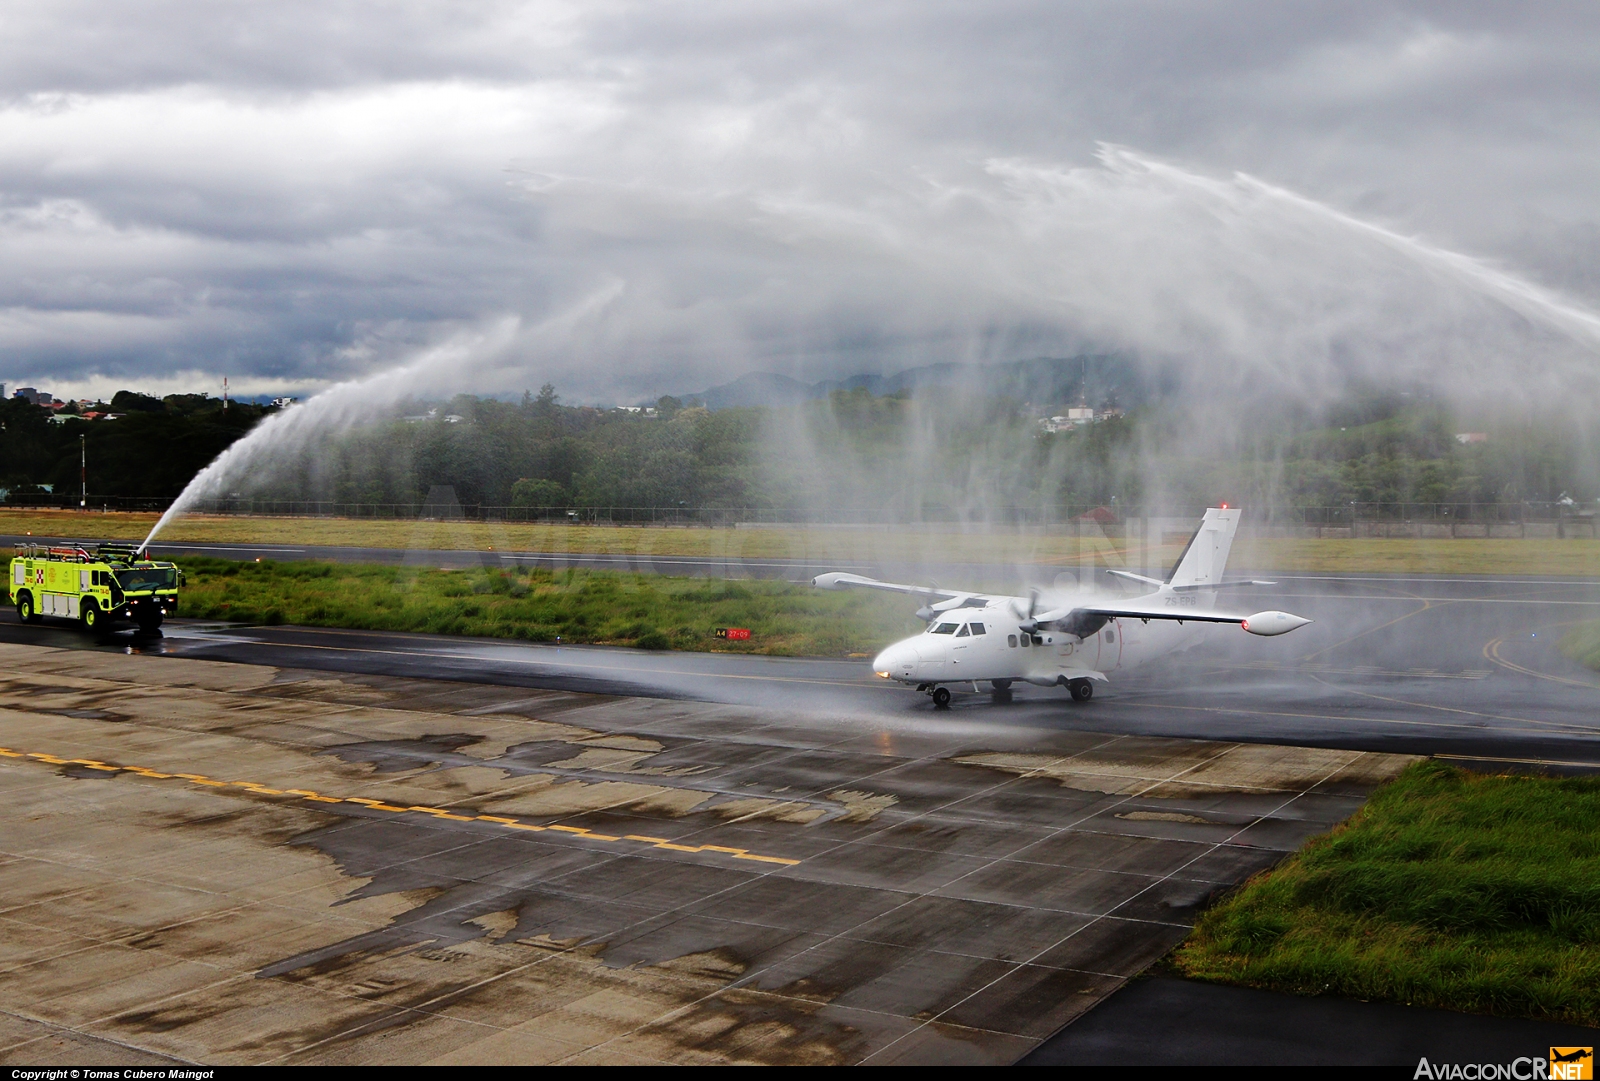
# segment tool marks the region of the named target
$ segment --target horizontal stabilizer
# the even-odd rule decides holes
[[[1149,585],[1153,587],[1159,587],[1165,584],[1161,580],[1132,572],[1118,569],[1109,569],[1107,573],[1113,576]]]
[[[1276,581],[1254,580],[1235,580],[1221,582],[1214,584],[1200,584],[1171,587],[1173,592],[1192,592],[1202,590],[1216,590],[1237,589],[1279,585]]]

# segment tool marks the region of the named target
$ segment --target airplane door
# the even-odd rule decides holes
[[[1099,670],[1100,646],[1100,634],[1091,635],[1081,642],[1071,633],[1060,632],[1057,648],[1060,667],[1064,669],[1076,669]]]
[[[964,672],[973,668],[970,648],[973,640],[969,624],[963,624],[949,643],[949,653],[945,668],[945,678],[958,679],[964,678]]]
[[[1123,628],[1121,620],[1111,620],[1100,632],[1101,645],[1100,650],[1100,670],[1105,673],[1120,667],[1123,644]]]

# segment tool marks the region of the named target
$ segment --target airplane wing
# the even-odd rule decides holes
[[[1154,619],[1183,622],[1227,623],[1238,624],[1250,633],[1268,636],[1286,633],[1313,621],[1285,612],[1267,611],[1244,615],[1224,613],[1180,605],[1140,603],[1141,598],[1127,604],[1093,604],[1062,608],[1038,614],[1033,621],[1034,627],[1053,627],[1084,637],[1097,631],[1111,618],[1135,618],[1146,621]],[[1168,599],[1177,600],[1169,594]]]
[[[811,583],[817,588],[834,590],[852,588],[866,588],[912,595],[926,598],[936,610],[973,606],[981,606],[996,598],[990,595],[968,591],[940,589],[934,586],[926,586],[884,582],[859,575],[842,572],[832,572],[815,577]]]

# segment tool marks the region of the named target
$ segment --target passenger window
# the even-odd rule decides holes
[[[1108,643],[1115,643],[1115,634],[1113,630],[1107,629],[1104,633],[1104,640]]]
[[[943,623],[938,625],[933,629],[932,633],[939,634],[954,634],[958,625],[953,623]]]
[[[1008,647],[1016,648],[1018,644],[1018,640],[1016,635],[1012,634],[1007,636]]]
[[[1020,646],[1027,648],[1030,644],[1029,635],[1025,633],[1020,635]]]
[[[968,625],[963,625],[956,634],[955,637],[959,638],[962,637],[968,637],[970,633]]]
[[[984,625],[980,622],[974,622],[970,624],[972,635],[984,635],[986,632]]]

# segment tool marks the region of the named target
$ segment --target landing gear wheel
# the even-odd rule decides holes
[[[90,632],[96,631],[100,623],[100,610],[97,603],[92,600],[86,600],[82,607],[81,614],[81,622],[84,630]]]
[[[992,681],[992,692],[991,697],[993,702],[1000,704],[1012,702],[1012,693],[1010,689],[1012,683],[1011,679],[999,679]]]
[[[1069,681],[1067,686],[1074,702],[1087,702],[1093,697],[1093,683],[1087,679],[1075,679]]]
[[[946,688],[941,686],[934,689],[931,694],[932,700],[936,708],[941,709],[948,709],[951,699],[951,692]]]
[[[33,599],[30,594],[25,594],[17,601],[17,608],[19,619],[25,623],[37,623],[43,618],[36,612]]]

